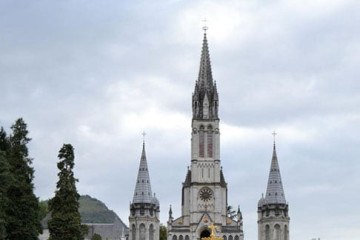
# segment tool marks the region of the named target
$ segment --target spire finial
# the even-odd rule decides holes
[[[143,140],[143,144],[145,144],[145,140],[146,132],[144,131],[142,132]]]
[[[202,21],[204,22],[203,28],[202,29],[204,30],[204,34],[206,34],[206,31],[208,30],[207,23],[206,25],[207,21],[207,20],[205,17]]]
[[[274,145],[275,145],[276,139],[277,132],[276,134],[275,129],[272,134],[273,136]]]

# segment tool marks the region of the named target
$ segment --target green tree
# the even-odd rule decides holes
[[[6,158],[6,153],[8,150],[8,139],[6,135],[6,133],[2,127],[1,126],[0,133],[0,187],[0,239],[5,239],[7,235],[6,232],[6,209],[9,203],[7,195],[7,193],[11,180],[11,178],[9,166],[8,162]]]
[[[0,183],[1,181],[0,188],[0,239],[5,239],[7,235],[6,232],[6,224],[7,220],[6,209],[9,205],[9,201],[7,196],[7,192],[12,178],[11,177],[8,163],[5,157],[5,153],[2,151],[0,151]]]
[[[39,204],[39,217],[40,221],[45,218],[49,211],[48,210],[48,201],[40,201]]]
[[[92,237],[91,240],[102,240],[102,238],[99,234],[95,233]]]
[[[7,239],[12,240],[22,239],[23,240],[36,240],[38,235],[41,231],[41,227],[39,219],[39,210],[38,199],[33,192],[34,186],[33,187],[34,170],[31,166],[32,164],[32,160],[28,155],[28,150],[27,145],[31,140],[28,136],[27,124],[20,118],[11,126],[12,134],[9,139],[9,149],[6,155],[8,161],[11,174],[13,178],[7,191],[8,201],[12,204],[8,204],[6,208],[6,223]]]
[[[74,150],[71,144],[64,144],[60,150],[58,156],[60,160],[57,165],[58,169],[60,170],[58,174],[59,179],[57,183],[57,188],[55,192],[55,196],[49,201],[49,210],[51,213],[51,220],[49,220],[48,224],[50,235],[49,240],[80,240],[84,239],[84,229],[81,225],[81,219],[79,211],[79,195],[76,188],[76,182],[78,181],[74,176],[73,169],[75,164],[74,159]]]
[[[159,239],[162,240],[166,240],[167,238],[167,228],[162,224],[161,223],[160,228]]]

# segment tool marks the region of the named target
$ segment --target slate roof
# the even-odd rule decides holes
[[[276,152],[276,147],[275,142],[273,148],[273,153],[272,157],[271,166],[269,174],[267,189],[265,197],[263,202],[267,204],[286,204],[285,196],[283,188],[282,182],[279,165]]]
[[[143,147],[139,166],[137,180],[134,193],[133,199],[133,203],[152,203],[153,201],[153,197],[151,189],[150,179],[149,174],[147,162],[145,151],[145,143],[143,143]]]

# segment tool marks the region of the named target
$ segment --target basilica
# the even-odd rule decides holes
[[[213,224],[216,228],[216,235],[221,237],[225,240],[244,240],[243,219],[239,208],[236,215],[228,215],[228,189],[225,174],[222,169],[220,151],[220,133],[219,98],[216,84],[213,80],[207,37],[205,30],[202,47],[199,73],[192,96],[191,148],[190,166],[182,184],[181,203],[181,216],[174,217],[170,206],[167,227],[167,240],[199,240],[210,235],[209,226]],[[288,205],[286,201],[274,142],[266,193],[259,201],[257,210],[258,216],[258,240],[289,240],[289,224]],[[160,205],[158,200],[152,192],[145,150],[145,143],[143,143],[142,151],[133,199],[130,205],[129,228],[129,240],[159,240],[159,221]]]

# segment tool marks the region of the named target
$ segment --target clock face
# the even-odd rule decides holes
[[[212,197],[213,193],[211,189],[207,187],[205,187],[201,189],[200,192],[200,199],[204,201],[209,201]]]

